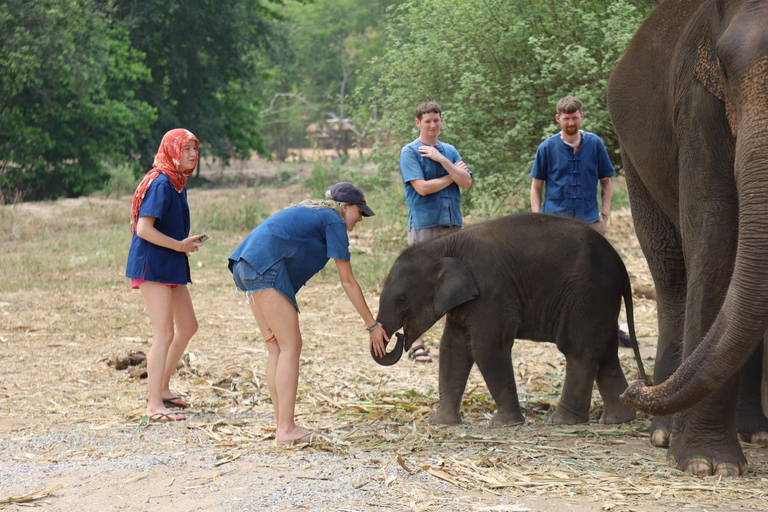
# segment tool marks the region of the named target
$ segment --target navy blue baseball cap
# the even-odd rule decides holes
[[[347,182],[341,182],[333,185],[325,194],[326,198],[343,203],[353,204],[358,206],[363,216],[368,217],[376,215],[370,207],[367,206],[363,192],[358,188],[352,184]]]

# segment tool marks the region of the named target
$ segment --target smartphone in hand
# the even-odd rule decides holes
[[[210,238],[204,231],[202,234],[198,236],[198,241],[202,244],[209,240]]]

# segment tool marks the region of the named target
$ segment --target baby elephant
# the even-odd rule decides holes
[[[473,362],[477,363],[498,409],[490,425],[518,424],[524,421],[517,396],[511,353],[515,338],[554,342],[566,358],[566,375],[559,403],[549,423],[564,424],[587,422],[594,380],[605,403],[601,423],[620,423],[635,419],[635,411],[621,402],[619,396],[628,386],[618,359],[618,317],[623,296],[627,312],[630,335],[641,378],[646,380],[635,336],[630,283],[624,264],[609,242],[598,233],[578,221],[549,215],[528,213],[499,218],[426,243],[408,248],[398,257],[384,283],[377,318],[389,336],[404,327],[404,336],[399,336],[394,351],[374,360],[383,365],[395,364],[414,341],[446,314],[446,322],[440,346],[439,379],[440,404],[429,422],[439,424],[461,423],[460,403]]]

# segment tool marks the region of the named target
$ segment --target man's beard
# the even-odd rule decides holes
[[[572,136],[578,133],[579,129],[578,127],[574,126],[570,126],[563,129],[563,130],[566,135]]]

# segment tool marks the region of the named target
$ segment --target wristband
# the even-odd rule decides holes
[[[369,327],[365,327],[365,330],[369,333],[371,333],[379,324],[379,322],[377,320],[373,325]]]
[[[607,220],[611,218],[607,215],[601,212],[600,215],[602,217],[606,219]]]

